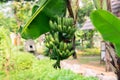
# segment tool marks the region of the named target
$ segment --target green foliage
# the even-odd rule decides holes
[[[58,16],[62,16],[60,17],[64,16],[66,9],[66,1],[64,0],[55,0],[57,1],[53,0],[40,0],[39,5],[38,4],[39,8],[37,10],[36,9],[37,8],[33,8],[34,10],[33,11],[34,13],[35,9],[36,11],[33,15],[32,16],[29,21],[25,24],[23,29],[21,33],[22,37],[26,39],[32,38],[33,39],[37,38],[38,37],[42,34],[46,33],[46,32],[50,31],[49,21],[50,19],[54,19]]]
[[[110,13],[110,12],[103,10],[97,10],[93,12],[92,11],[91,18],[91,19],[94,25],[99,31],[102,35],[104,39],[104,40],[109,41],[113,43],[114,43],[116,51],[117,51],[117,54],[120,58],[120,36],[119,38],[120,31],[120,27],[119,29],[120,23],[120,19],[119,19],[115,16]]]
[[[84,41],[83,37],[84,39],[84,31],[79,29],[80,28],[78,28],[75,33],[76,40],[83,39]]]
[[[2,77],[7,77],[8,75],[7,74],[9,69],[10,69],[9,65],[6,64],[9,64],[9,58],[11,54],[11,45],[9,35],[9,30],[4,28],[5,27],[0,27],[0,74],[3,76],[0,76],[0,80]]]
[[[85,30],[83,31],[79,29],[75,32],[75,34],[77,42],[79,41],[79,44],[76,45],[81,45],[81,46],[83,49],[85,45],[86,47],[87,48],[92,48],[93,46],[92,42],[93,44],[93,37],[95,30]],[[83,42],[87,42],[87,44],[83,44]],[[81,40],[81,44],[80,41],[78,40]]]
[[[9,51],[10,53],[10,39],[8,33],[9,35],[9,30],[6,29],[2,27],[0,27],[0,55],[4,57],[5,57],[5,56]]]
[[[52,30],[51,29],[50,35],[49,33],[47,37],[46,35],[46,46],[49,50],[49,54],[51,59],[56,59],[57,61],[54,67],[60,67],[60,60],[66,59],[74,53],[74,51],[72,49],[72,41],[74,34],[76,30],[76,29],[73,25],[73,19],[71,18],[58,18],[58,22],[54,22],[50,21],[50,26]]]
[[[83,49],[81,54],[79,55],[86,56],[95,56],[100,55],[100,49],[96,48],[86,48],[88,49]]]
[[[32,2],[27,2],[23,3],[22,1],[18,2],[14,1],[13,3],[12,1],[12,7],[14,14],[16,21],[17,19],[18,24],[21,24],[22,25],[26,23],[30,17],[31,15],[31,8],[33,7]],[[19,27],[19,26],[18,25],[18,27]]]
[[[79,39],[86,40],[90,40],[92,38],[95,31],[93,30],[83,30],[85,31],[78,29],[75,33],[75,35],[79,41]]]
[[[9,43],[9,38],[7,34],[8,33],[9,33],[6,29],[2,28],[0,28],[0,41],[1,45],[0,43],[0,48],[4,48],[6,54],[5,56],[1,55],[5,53],[1,52],[0,53],[0,79],[2,80],[6,80],[6,77],[9,76],[9,79],[12,80],[75,80],[73,79],[78,80],[97,80],[96,78],[90,77],[84,77],[78,74],[76,74],[69,70],[65,70],[63,69],[59,70],[59,69],[57,70],[52,67],[52,64],[56,61],[51,60],[47,58],[43,59],[44,60],[39,60],[34,56],[31,54],[25,52],[21,52],[17,49],[12,49],[14,48],[13,46],[11,50],[11,45]],[[6,55],[9,55],[10,54],[9,61],[10,62],[6,61],[7,56]],[[9,74],[6,73],[7,70]],[[3,64],[7,64],[6,66]]]
[[[22,70],[30,69],[31,68],[33,63],[35,59],[33,58],[36,58],[32,55],[28,53],[26,53],[18,52],[16,56],[16,53],[13,53],[11,59],[12,64],[14,64],[14,69],[19,70],[17,71]]]
[[[97,80],[96,78],[92,77],[84,77],[78,74],[76,74],[69,70],[65,70],[63,69],[59,70],[59,69],[57,70],[52,67],[52,65],[54,62],[53,60],[49,60],[48,58],[41,60],[36,59],[32,54],[20,52],[19,51],[16,53],[17,52],[13,53],[12,53],[10,65],[11,63],[13,66],[14,67],[10,70],[10,74],[8,75],[10,75],[9,79],[12,80]],[[4,80],[6,77],[4,71],[0,69],[0,79]],[[27,63],[30,62],[32,63]],[[28,66],[29,64],[29,68]]]
[[[3,13],[2,11],[0,14],[0,26],[2,26],[6,28],[7,29],[8,29],[13,32],[17,32],[19,28],[20,25],[23,25],[27,20],[28,22],[28,20],[30,17],[31,13],[32,3],[31,2],[27,2],[23,3],[22,1],[18,2],[15,1],[11,2],[10,1],[9,6],[5,5],[8,3],[5,3],[1,5],[1,9],[3,10],[7,8],[10,8],[10,12],[9,10],[6,14],[6,12]],[[6,15],[8,14],[9,16]]]
[[[83,7],[79,8],[78,11],[78,22],[82,25],[86,19],[86,17],[88,17],[93,9],[94,8],[92,2],[88,0],[84,2],[83,0],[83,2],[84,6],[83,4]]]
[[[2,14],[4,13],[0,13],[0,27],[3,27],[7,29],[8,30],[12,31],[16,31],[17,30],[17,26],[16,22],[14,18],[7,18],[7,17]]]

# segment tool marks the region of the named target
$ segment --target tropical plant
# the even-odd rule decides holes
[[[116,52],[117,60],[117,65],[116,67],[114,62],[113,67],[114,65],[116,70],[115,71],[116,75],[117,73],[118,80],[120,80],[120,76],[119,78],[120,74],[120,67],[119,63],[120,65],[119,59],[120,61],[120,36],[119,38],[120,31],[120,27],[119,29],[120,23],[120,19],[119,19],[115,16],[109,12],[104,10],[97,10],[91,13],[91,19],[94,25],[97,29],[102,35],[104,40],[108,41],[114,44]]]
[[[32,11],[33,13],[32,17],[30,19],[24,26],[21,32],[22,37],[26,39],[31,39],[29,38],[34,39],[35,39],[40,36],[40,35],[50,31],[52,30],[50,27],[49,22],[50,20],[55,21],[57,20],[57,17],[63,17],[65,16],[67,3],[66,2],[68,1],[62,0],[56,0],[58,1],[50,0],[39,0],[41,1],[37,3],[39,4],[34,6]],[[71,8],[70,5],[69,8]]]

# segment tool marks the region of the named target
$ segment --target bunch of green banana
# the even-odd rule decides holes
[[[72,49],[72,39],[76,30],[76,29],[73,25],[73,19],[71,18],[58,18],[58,20],[59,21],[55,22],[50,21],[50,26],[52,30],[51,31],[46,37],[46,39],[45,43],[47,48],[49,48],[49,53],[50,53],[49,55],[51,59],[53,59],[57,60],[55,64],[54,65],[55,68],[60,67],[60,60],[66,59],[67,58],[73,54],[74,52]]]

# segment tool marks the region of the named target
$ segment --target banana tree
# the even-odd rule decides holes
[[[101,34],[102,35],[104,40],[107,41],[108,41],[114,44],[115,45],[115,49],[116,53],[117,61],[113,64],[111,63],[115,69],[115,74],[117,75],[118,79],[119,80],[120,80],[120,35],[119,37],[120,31],[120,19],[119,19],[115,16],[109,12],[104,10],[97,10],[93,12],[92,12],[90,17],[92,21],[92,22],[96,28]],[[116,62],[117,64],[116,66],[115,64]]]
[[[21,27],[19,31],[20,31],[23,38],[28,39],[35,39],[39,37],[41,35],[46,33],[47,32],[51,32],[53,29],[50,27],[49,22],[50,20],[53,21],[57,22],[57,17],[64,17],[66,14],[66,9],[68,5],[69,7],[67,8],[71,11],[70,14],[73,16],[70,16],[74,18],[73,12],[72,14],[71,14],[72,10],[69,0],[40,0],[40,1],[37,6],[36,4],[33,8],[32,12],[32,16],[28,22],[23,26],[25,27]],[[53,51],[56,56],[56,58],[55,58],[57,61],[55,65],[56,69],[57,67],[60,68],[60,61],[61,59],[59,55],[58,54],[57,56],[58,52],[56,52],[56,48],[54,49],[53,50]],[[66,57],[63,59],[68,58],[70,55],[69,54],[66,56],[68,57]],[[75,51],[73,51],[69,53],[72,54]],[[69,28],[72,30],[75,30],[71,28]],[[67,49],[67,52],[68,54],[69,52],[68,51]],[[69,26],[70,25],[66,26],[69,27]],[[65,51],[64,54],[66,54]],[[52,57],[54,57],[53,54]],[[56,46],[55,44],[54,47]],[[73,50],[73,47],[72,48]]]

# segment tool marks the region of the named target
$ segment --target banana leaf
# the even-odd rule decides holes
[[[57,16],[62,17],[63,15],[64,13],[65,15],[66,9],[66,1],[64,0],[40,0],[40,2],[38,6],[34,6],[32,12],[32,16],[29,20],[24,26],[21,32],[22,37],[25,39],[35,39],[39,37],[41,35],[45,33],[50,31],[51,30],[49,24],[49,20],[55,20],[55,18],[59,17]]]
[[[66,12],[66,6],[67,8],[66,1],[67,0],[51,0],[49,4],[48,3],[47,7],[44,8],[43,12],[48,16],[49,16],[54,19],[59,16],[60,17],[61,17],[65,16]]]
[[[115,16],[109,12],[104,10],[97,10],[93,12],[92,12],[90,16],[91,20],[93,24],[96,28],[101,34],[102,35],[104,40],[114,43],[116,47],[115,46],[118,55],[120,58],[120,34],[119,36],[120,32],[120,19],[119,19]]]

